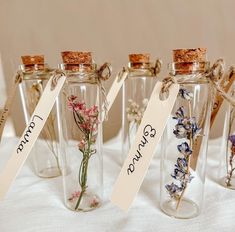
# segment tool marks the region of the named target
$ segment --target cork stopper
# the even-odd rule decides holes
[[[133,68],[134,69],[148,68],[150,64],[150,54],[146,53],[140,53],[138,54],[129,54],[129,67]]]
[[[146,53],[147,54],[129,54],[129,61],[132,63],[149,63],[150,61],[150,54]]]
[[[204,72],[207,66],[208,62],[206,62],[206,51],[208,51],[204,48],[198,48],[194,49],[179,49],[173,50],[173,62],[175,63],[171,64],[174,66],[173,69],[176,74],[189,74],[197,72]]]
[[[29,71],[40,70],[44,69],[44,55],[35,55],[33,56],[27,55],[23,56],[21,56],[22,62],[25,67],[25,71]]]
[[[77,71],[79,71],[82,66],[83,69],[90,70],[92,66],[92,56],[91,52],[87,52],[71,51],[63,51],[65,52],[61,52],[62,59],[65,66],[64,66],[66,70]]]
[[[206,49],[204,48],[198,48],[194,49],[179,49],[173,50],[173,62],[205,62],[206,60]]]

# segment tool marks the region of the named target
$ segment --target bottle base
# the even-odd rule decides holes
[[[169,216],[180,219],[188,219],[193,218],[199,215],[199,211],[200,213],[198,206],[193,201],[183,198],[180,203],[177,209],[177,205],[178,201],[173,200],[169,200],[164,202],[161,207],[162,211]]]
[[[69,199],[66,200],[66,204],[67,208],[68,208],[73,211],[78,211],[85,212],[93,210],[99,207],[100,207],[101,203],[101,199],[96,195],[93,193],[84,193],[79,204],[78,206],[78,204],[80,193],[81,192],[74,192]]]
[[[223,187],[225,187],[229,189],[235,190],[235,177],[231,177],[228,181],[228,179],[229,178],[225,177],[221,179],[221,183]]]
[[[52,178],[56,177],[61,176],[61,170],[57,167],[49,167],[51,168],[46,168],[41,170],[38,172],[38,176],[42,178]]]

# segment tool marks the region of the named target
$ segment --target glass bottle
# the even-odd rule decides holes
[[[205,60],[206,53],[206,49],[180,49],[173,51],[174,62],[169,65],[170,74],[175,78],[180,85],[180,90],[173,109],[172,114],[168,121],[162,140],[161,153],[161,183],[160,206],[163,212],[170,216],[177,218],[192,218],[196,216],[200,213],[202,207],[205,179],[205,173],[207,153],[207,148],[211,109],[211,87],[207,79],[204,74],[210,64]]]
[[[157,67],[158,63],[157,62],[155,68],[152,63],[150,63],[150,54],[129,54],[129,62],[127,70],[128,71],[128,75],[123,85],[122,92],[122,152],[121,163],[123,163],[126,158],[130,148],[134,140],[143,115],[146,108],[153,89],[157,81],[156,72],[158,72]]]
[[[95,209],[101,205],[103,188],[103,172],[102,149],[102,103],[101,88],[98,70],[96,65],[92,60],[91,52],[70,52],[62,52],[63,63],[61,67],[66,73],[67,79],[61,93],[60,98],[59,110],[58,114],[60,121],[61,160],[62,162],[65,205],[70,209],[74,211],[89,211]]]
[[[41,96],[46,85],[54,70],[49,68],[44,62],[44,56],[21,56],[23,64],[24,65],[20,65],[20,70],[22,73],[23,79],[19,86],[20,93],[24,116],[27,124]],[[56,117],[56,110],[54,106],[47,120],[45,125],[38,138],[31,152],[32,156],[33,164],[35,172],[39,177],[46,178],[58,177],[61,173],[59,162],[58,149],[59,149],[58,140],[58,131]]]
[[[235,110],[233,105],[231,104],[226,100],[224,100],[224,104],[221,106],[224,108],[220,109],[225,111],[224,120],[223,132],[222,139],[222,143],[220,147],[220,165],[218,175],[219,173],[219,181],[224,187],[235,190],[235,119],[234,121],[235,115]],[[235,86],[233,82],[232,88],[231,86],[230,92],[232,96],[235,96]]]

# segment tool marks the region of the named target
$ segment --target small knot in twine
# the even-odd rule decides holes
[[[160,73],[161,72],[162,62],[160,59],[157,59],[153,68],[154,74],[156,75]]]
[[[66,76],[65,72],[59,69],[56,69],[53,74],[51,85],[51,90],[52,92],[55,88],[59,80],[62,76]]]

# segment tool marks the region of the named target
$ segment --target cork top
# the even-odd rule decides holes
[[[206,53],[207,49],[203,48],[196,48],[194,49],[179,49],[173,50],[173,62],[170,67],[171,72],[175,73],[176,74],[188,74],[200,72],[204,72],[207,68],[209,63],[206,60]]]
[[[194,49],[179,49],[173,50],[173,62],[205,62],[206,60],[206,49],[204,48],[198,48]]]
[[[61,52],[61,54],[65,70],[75,71],[79,71],[84,70],[88,71],[92,69],[92,63],[93,65],[92,57],[92,53],[90,52],[71,51],[63,51],[65,52]]]
[[[24,55],[26,56],[21,56],[22,62],[25,65],[34,65],[39,64],[43,65],[44,63],[44,55],[36,55],[32,56],[28,55]]]
[[[150,54],[146,53],[144,54],[129,54],[129,61],[132,63],[149,63],[150,61]]]
[[[25,72],[30,71],[30,72],[32,71],[43,70],[44,68],[44,55],[35,55],[33,56],[27,55],[23,56],[21,56],[22,62],[24,66],[23,68]]]
[[[62,58],[64,64],[92,64],[92,57],[91,52],[87,52],[71,51],[63,51],[65,52],[61,52]]]

